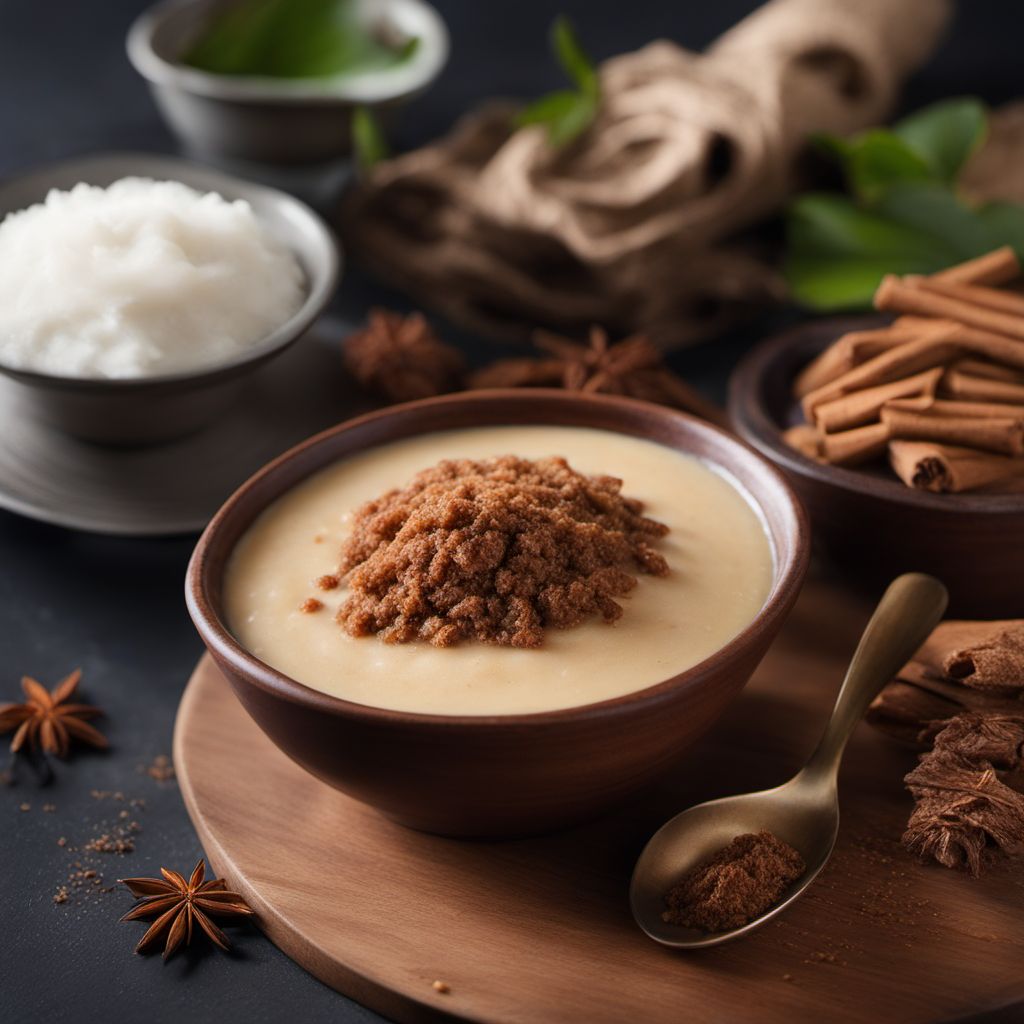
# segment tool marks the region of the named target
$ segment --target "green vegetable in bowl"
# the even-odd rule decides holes
[[[223,8],[184,57],[184,63],[214,74],[302,79],[324,78],[386,70],[406,62],[416,50],[419,39],[399,37],[391,26],[370,22],[360,14],[359,5],[351,0],[245,0]]]
[[[802,305],[821,311],[869,308],[874,291],[885,273],[930,273],[1010,243],[1024,259],[1024,207],[1010,203],[972,203],[957,191],[957,178],[968,159],[985,138],[987,111],[977,99],[961,98],[935,104],[897,123],[889,130],[874,129],[849,139],[822,135],[813,140],[820,149],[840,161],[850,194],[810,193],[796,198],[788,211],[786,275],[794,298]]]

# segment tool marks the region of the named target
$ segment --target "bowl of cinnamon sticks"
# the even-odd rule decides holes
[[[763,343],[739,364],[731,382],[730,413],[738,434],[782,469],[807,506],[818,548],[849,575],[875,585],[899,572],[917,570],[935,574],[947,584],[956,613],[983,616],[1024,616],[1024,404],[1024,274],[1013,250],[1006,247],[933,275],[886,276],[875,295],[878,317],[813,321]]]

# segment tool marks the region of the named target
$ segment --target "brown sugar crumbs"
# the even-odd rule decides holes
[[[662,916],[667,923],[708,932],[719,932],[740,928],[778,903],[788,887],[805,873],[806,865],[798,852],[771,832],[763,831],[736,836],[729,844],[685,875],[665,896],[666,909]]]
[[[320,610],[323,606],[323,603],[319,600],[312,597],[308,597],[299,605],[299,610],[304,613],[313,613]]]
[[[616,599],[636,586],[638,572],[664,577],[670,568],[652,544],[668,532],[668,526],[643,516],[641,502],[621,495],[622,481],[609,476],[586,476],[573,470],[564,458],[524,459],[509,455],[483,460],[447,460],[419,473],[408,487],[387,493],[357,510],[339,569],[351,590],[336,618],[353,637],[377,634],[388,643],[424,640],[443,648],[467,639],[526,648],[540,646],[546,629],[572,627],[595,615],[610,623],[623,614]]]

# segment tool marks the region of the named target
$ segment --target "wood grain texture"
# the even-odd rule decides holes
[[[868,605],[818,581],[807,587],[783,632],[742,696],[672,775],[623,813],[551,837],[502,843],[464,842],[408,831],[314,779],[282,754],[247,716],[208,657],[200,662],[181,703],[175,735],[175,759],[185,801],[212,864],[252,903],[269,938],[325,983],[403,1022],[455,1017],[496,1022],[653,1022],[751,1020],[766,1022],[938,1021],[1006,1005],[1024,1006],[1024,882],[1018,865],[1004,861],[980,880],[912,861],[897,844],[911,804],[900,781],[915,757],[862,725],[850,743],[841,778],[842,825],[834,860],[801,901],[746,940],[692,954],[673,953],[648,941],[631,920],[626,893],[633,862],[648,837],[667,817],[693,802],[782,782],[807,758],[833,701],[847,661],[870,611]],[[451,985],[447,995],[432,991],[435,978]]]

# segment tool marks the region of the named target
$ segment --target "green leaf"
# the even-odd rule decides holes
[[[920,185],[902,184],[889,188],[872,209],[880,216],[917,233],[946,258],[950,263],[983,254],[1002,244],[994,235],[991,229],[974,211],[943,186],[931,184]]]
[[[921,157],[901,140],[884,131],[872,131],[861,136],[851,148],[846,161],[846,172],[852,191],[865,203],[870,204],[879,200],[886,190],[893,185],[906,182],[927,182],[933,179],[929,167]]]
[[[886,273],[903,273],[920,272],[917,266],[909,265],[901,269],[888,259],[864,256],[825,260],[810,260],[793,257],[786,262],[784,272],[793,299],[802,306],[822,312],[852,311],[871,308],[874,293]]]
[[[875,288],[886,273],[932,272],[953,261],[946,250],[914,228],[899,224],[873,211],[864,211],[847,197],[825,194],[807,194],[792,204],[787,222],[787,258],[784,271],[794,297],[800,303],[819,310],[837,310],[869,307]]]
[[[569,21],[560,15],[551,26],[551,44],[563,69],[576,86],[577,90],[561,90],[545,95],[526,107],[517,117],[515,123],[520,126],[538,124],[546,126],[549,143],[556,146],[567,143],[587,130],[596,116],[600,105],[600,88],[599,79],[592,61],[582,49]]]
[[[560,14],[552,24],[551,35],[552,47],[563,70],[580,91],[589,95],[596,99],[599,89],[598,78],[593,62],[583,49],[568,18]]]
[[[1007,202],[993,202],[976,209],[976,215],[986,226],[990,232],[994,243],[993,248],[998,245],[1009,244],[1016,250],[1018,257],[1024,260],[1024,206]]]
[[[352,145],[357,165],[362,172],[366,172],[378,163],[390,157],[390,148],[382,130],[373,112],[367,106],[357,106],[353,112],[351,122]]]
[[[557,146],[567,143],[585,131],[595,117],[597,102],[587,95],[567,90],[548,94],[526,108],[518,117],[517,124],[524,125],[537,123],[546,125],[549,141]]]
[[[418,41],[414,37],[398,43],[387,42],[350,0],[250,0],[226,8],[214,18],[184,59],[187,64],[215,74],[297,78],[320,78],[385,70],[407,61],[417,49]]]
[[[847,159],[853,147],[853,143],[842,137],[826,133],[812,133],[808,138],[809,142],[822,153],[832,157],[844,167]]]
[[[951,185],[966,161],[984,139],[987,121],[986,108],[980,101],[970,98],[959,98],[936,103],[898,122],[892,131],[924,160],[935,177]]]

